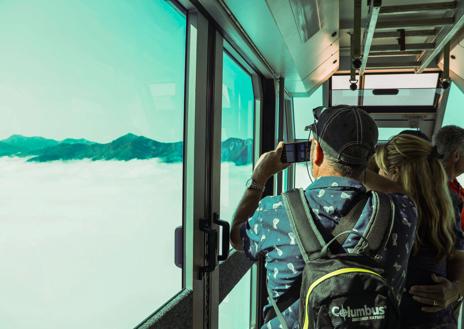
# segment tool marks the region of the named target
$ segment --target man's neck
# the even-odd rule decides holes
[[[316,179],[317,178],[323,177],[325,176],[329,176],[344,177],[353,179],[358,180],[360,180],[360,177],[350,177],[343,175],[342,174],[331,167],[325,166],[319,167],[319,168]]]
[[[444,164],[444,168],[447,174],[449,181],[454,181],[456,178],[457,177],[456,172],[454,168],[454,164],[450,163],[451,162],[447,162],[445,163]]]

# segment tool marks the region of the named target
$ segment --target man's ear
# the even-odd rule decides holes
[[[456,151],[453,151],[450,158],[451,158],[453,163],[457,163],[460,159],[461,158],[461,154],[460,154],[459,150],[454,150]]]
[[[458,150],[454,151],[456,152],[456,162],[459,162],[462,158],[463,155],[461,154],[463,153]]]
[[[313,162],[315,165],[320,166],[322,163],[324,159],[324,154],[320,145],[317,141],[313,140],[313,142],[314,144],[315,142],[313,158],[314,156]]]

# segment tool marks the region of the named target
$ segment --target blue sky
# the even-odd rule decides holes
[[[183,125],[186,22],[184,15],[165,1],[141,0],[106,0],[92,1],[70,0],[24,1],[4,0],[0,6],[0,20],[2,24],[0,31],[0,50],[2,56],[0,70],[0,139],[12,134],[37,135],[60,139],[69,137],[84,138],[102,142],[109,141],[128,132],[144,135],[162,141],[178,141],[182,139]],[[224,58],[223,109],[223,140],[231,137],[252,138],[254,100],[251,78],[241,67],[226,54]],[[304,135],[303,128],[311,120],[312,114],[299,111],[299,106],[310,110],[323,102],[320,88],[312,97],[295,99],[297,136]],[[464,125],[461,106],[464,102],[464,94],[453,84],[444,123]]]
[[[0,139],[12,134],[37,135],[55,138],[82,137],[98,141],[108,141],[128,132],[140,134],[163,141],[177,141],[182,139],[183,121],[186,18],[165,1],[141,0],[105,0],[91,1],[69,0],[23,1],[5,0],[0,5],[0,20],[2,24],[0,31],[0,100]]]
[[[226,53],[224,53],[223,66],[223,84],[222,107],[222,141],[232,137],[244,139],[249,139],[253,138],[254,108],[254,96],[251,76]]]

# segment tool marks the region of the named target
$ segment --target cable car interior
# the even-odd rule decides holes
[[[229,329],[262,328],[264,306],[267,302],[265,257],[253,262],[230,246],[229,235],[233,215],[260,154],[274,149],[280,141],[291,142],[309,139],[305,127],[314,122],[313,108],[344,104],[362,107],[378,124],[380,144],[406,129],[419,130],[431,139],[442,126],[453,124],[464,128],[464,0],[140,0],[136,1],[38,0],[30,2],[9,0],[0,3],[0,52],[1,137],[0,144],[1,209],[0,252],[0,328],[159,329]],[[294,188],[304,188],[312,182],[306,163],[297,163],[267,182],[263,195],[275,195]]]

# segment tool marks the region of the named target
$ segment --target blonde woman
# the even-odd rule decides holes
[[[386,144],[378,149],[375,155],[376,164],[379,168],[379,174],[397,182],[416,204],[418,213],[418,221],[415,242],[409,263],[406,281],[406,290],[402,297],[401,310],[402,328],[421,328],[446,329],[456,328],[456,320],[453,315],[453,306],[460,299],[464,290],[464,240],[454,213],[447,185],[447,176],[441,163],[440,156],[434,147],[427,141],[416,136],[401,134],[394,137]]]

